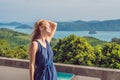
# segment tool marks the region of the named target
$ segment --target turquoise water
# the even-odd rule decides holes
[[[66,73],[61,72],[57,72],[58,80],[71,80],[73,78],[74,74]]]
[[[117,37],[115,38],[120,38],[120,31],[97,31],[96,30],[97,34],[89,34],[89,31],[57,31],[54,37],[57,38],[62,38],[67,36],[71,34],[74,34],[78,36],[89,36],[94,37],[101,40],[106,41],[111,41],[112,38]]]
[[[89,34],[88,35],[89,31],[56,31],[55,36],[54,34],[54,38],[63,38],[71,34],[74,34],[78,36],[89,36],[94,37],[101,40],[106,41],[111,41],[112,38],[117,37],[115,38],[120,38],[120,31],[97,31],[96,30],[97,34]],[[15,26],[0,26],[0,28],[4,28],[2,27],[7,28],[8,28],[16,31],[24,33],[31,34],[33,30],[29,29],[15,29]]]

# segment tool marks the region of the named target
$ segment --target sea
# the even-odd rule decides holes
[[[120,38],[120,31],[97,31],[96,30],[97,34],[89,34],[89,31],[56,31],[54,37],[55,38],[63,38],[69,36],[71,34],[75,34],[75,35],[83,37],[84,36],[90,36],[98,39],[101,40],[110,42],[112,39],[112,38],[116,38],[114,37],[119,38]],[[18,29],[14,28],[17,26],[0,26],[0,28],[6,28],[11,29],[15,31],[22,32],[22,33],[31,34],[33,30],[31,29]]]

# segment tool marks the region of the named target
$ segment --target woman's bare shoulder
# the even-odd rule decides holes
[[[36,54],[36,53],[38,46],[38,45],[36,41],[32,41],[30,44],[29,51],[30,56],[31,55]]]
[[[31,46],[32,47],[36,47],[37,49],[38,43],[36,41],[32,41]]]
[[[37,43],[38,42],[34,40],[33,42],[32,40],[32,44],[36,45]]]

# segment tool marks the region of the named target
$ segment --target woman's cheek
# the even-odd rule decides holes
[[[50,33],[51,31],[50,27],[47,31],[48,32]]]

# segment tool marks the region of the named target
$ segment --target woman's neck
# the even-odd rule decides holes
[[[46,38],[46,35],[41,35],[37,38],[39,39],[43,42],[45,42]]]

